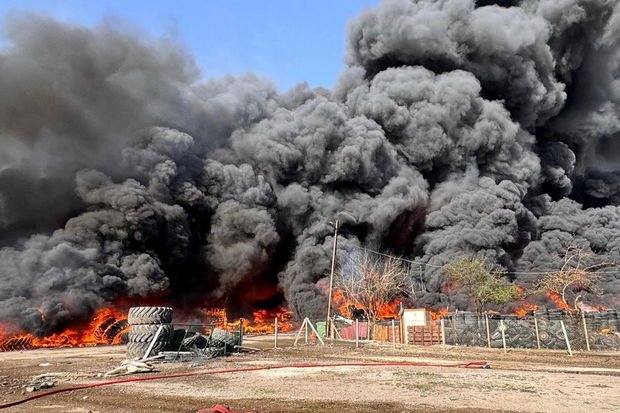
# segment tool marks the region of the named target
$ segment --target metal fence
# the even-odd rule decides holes
[[[534,311],[531,315],[521,316],[490,314],[479,315],[471,312],[461,312],[443,317],[444,325],[445,343],[449,345],[479,346],[483,347],[500,348],[562,349],[573,350],[620,350],[619,319],[617,310],[612,310],[596,312],[566,313],[560,310]]]

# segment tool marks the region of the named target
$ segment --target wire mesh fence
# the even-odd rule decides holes
[[[445,342],[449,345],[476,346],[496,348],[511,348],[593,350],[620,350],[620,343],[618,311],[614,310],[596,312],[566,313],[560,310],[534,311],[531,315],[524,316],[491,314],[480,315],[469,312],[462,312],[451,315],[444,316],[444,324]]]

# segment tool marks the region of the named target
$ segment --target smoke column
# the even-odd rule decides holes
[[[348,25],[347,67],[334,90],[311,89],[304,83],[281,95],[272,83],[251,75],[203,81],[191,56],[175,41],[155,38],[105,22],[91,29],[63,24],[38,15],[10,15],[3,25],[8,44],[0,59],[0,319],[37,334],[46,334],[88,317],[96,309],[122,299],[132,302],[164,302],[176,305],[224,305],[239,311],[284,300],[300,317],[323,314],[326,300],[316,283],[328,273],[333,235],[329,221],[338,218],[342,224],[341,254],[357,246],[371,245],[429,263],[414,274],[426,287],[415,297],[418,305],[467,307],[464,298],[443,288],[447,281],[437,268],[463,255],[485,257],[503,266],[522,287],[532,286],[539,276],[535,272],[558,268],[565,246],[576,243],[610,261],[620,261],[620,3],[616,0],[431,1],[391,0],[363,13]],[[584,296],[588,303],[619,305],[620,277],[607,274],[601,297]]]

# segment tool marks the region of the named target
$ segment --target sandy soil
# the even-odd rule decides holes
[[[221,402],[238,411],[279,412],[495,412],[611,412],[620,410],[620,353],[581,353],[571,357],[559,351],[512,351],[506,354],[499,350],[463,348],[419,347],[394,348],[385,345],[367,344],[356,350],[351,343],[290,348],[291,338],[280,339],[281,349],[273,350],[271,337],[247,339],[245,345],[264,349],[254,354],[238,354],[201,363],[167,363],[157,365],[157,372],[128,377],[146,377],[178,372],[203,372],[212,370],[289,364],[388,361],[427,362],[440,364],[487,360],[492,369],[470,369],[439,367],[326,367],[306,369],[291,368],[187,377],[129,383],[69,392],[38,399],[3,411],[12,412],[192,412]],[[57,372],[58,388],[107,380],[96,375],[117,366],[124,357],[124,346],[72,349],[61,349],[0,353],[0,404],[43,392],[25,393],[24,387],[36,374]]]

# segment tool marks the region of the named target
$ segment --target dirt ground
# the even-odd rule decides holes
[[[279,365],[369,362],[406,362],[446,364],[485,360],[491,369],[470,369],[443,367],[414,367],[410,366],[291,368],[173,378],[120,384],[56,394],[3,410],[7,412],[185,412],[189,413],[219,403],[226,404],[236,411],[277,412],[436,412],[607,412],[620,411],[620,353],[579,353],[571,357],[560,351],[512,350],[505,355],[501,350],[457,347],[415,347],[393,348],[389,345],[367,344],[356,350],[352,343],[337,343],[324,346],[306,345],[293,349],[291,336],[280,339],[280,349],[273,350],[273,337],[246,338],[245,345],[263,349],[255,353],[243,353],[199,363],[164,363],[156,365],[157,372],[126,376],[120,378],[151,377],[165,374]],[[26,393],[24,387],[35,375],[54,372],[59,380],[55,389],[110,380],[96,375],[116,367],[124,357],[124,346],[37,350],[0,354],[0,404],[45,392]]]

